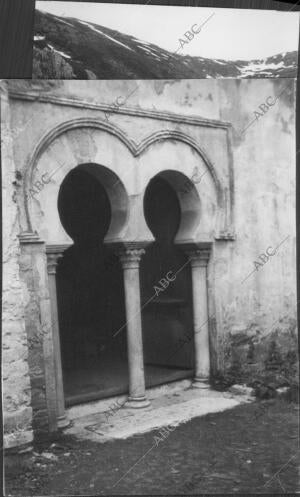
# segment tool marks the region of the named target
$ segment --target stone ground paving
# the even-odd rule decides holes
[[[89,439],[81,440],[71,435],[64,435],[52,445],[35,447],[35,455],[26,454],[6,457],[6,495],[18,495],[24,497],[28,495],[72,495],[155,494],[188,495],[206,493],[268,493],[272,494],[295,493],[300,491],[299,476],[299,447],[298,404],[280,399],[242,404],[222,412],[216,412],[192,419],[169,432],[165,430],[163,436],[156,430],[124,439],[101,443]]]
[[[116,400],[108,399],[96,404],[96,412],[88,412],[89,405],[80,406],[79,410],[85,409],[85,412],[72,418],[71,427],[65,430],[65,434],[74,435],[78,438],[96,441],[100,443],[116,439],[122,439],[171,425],[175,427],[194,418],[214,412],[220,412],[246,402],[252,402],[254,397],[244,394],[234,394],[230,392],[222,392],[209,389],[189,388],[191,381],[185,381],[148,390],[148,397],[151,402],[147,408],[139,409],[125,408],[124,403],[127,399],[126,395]]]

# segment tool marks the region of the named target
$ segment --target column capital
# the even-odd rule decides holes
[[[123,268],[128,269],[138,268],[140,263],[141,258],[145,253],[145,248],[148,243],[138,242],[126,242],[117,245],[114,249],[115,253],[119,258]]]
[[[64,255],[61,253],[47,253],[47,268],[48,274],[56,274],[56,268],[58,264],[58,259],[62,257]]]
[[[206,249],[193,249],[195,250],[187,251],[187,253],[192,267],[200,266],[201,267],[206,267],[208,263],[210,255],[210,251]]]
[[[124,269],[131,268],[138,268],[139,266],[142,255],[145,253],[145,250],[141,248],[140,249],[134,248],[136,249],[130,248],[124,248],[118,250],[117,255],[118,255],[121,262],[122,266]]]
[[[190,260],[192,268],[193,267],[206,267],[208,263],[210,257],[211,249],[211,244],[204,243],[202,244],[198,244],[194,243],[196,244],[189,244],[185,246],[181,247],[187,254]]]

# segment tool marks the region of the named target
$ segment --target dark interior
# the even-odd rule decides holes
[[[192,336],[193,325],[192,314],[192,297],[191,276],[187,256],[173,242],[179,227],[181,212],[176,192],[165,179],[157,176],[151,180],[145,193],[144,204],[145,219],[155,238],[155,242],[148,247],[141,263],[141,284],[142,302],[144,306],[142,313],[143,321],[143,335],[145,364],[159,365],[165,368],[177,369],[176,375],[182,370],[179,376],[183,377],[192,375],[193,363],[193,339],[189,340],[186,336]]]
[[[122,269],[116,256],[107,249],[103,242],[110,223],[111,213],[110,203],[105,190],[99,181],[87,172],[76,169],[67,175],[61,187],[58,202],[58,207],[62,224],[74,243],[65,253],[58,267],[57,280],[62,358],[66,403],[93,399],[104,393],[108,394],[122,393],[128,389],[126,330],[120,333],[114,339],[112,335],[126,322],[125,313]],[[122,375],[122,386],[117,380],[118,375]]]
[[[61,186],[58,201],[58,208],[62,225],[74,243],[64,254],[57,267],[57,292],[64,386],[66,405],[70,405],[128,392],[128,371],[127,356],[125,304],[122,269],[118,259],[103,242],[109,227],[111,216],[110,201],[104,188],[98,180],[86,170],[76,168],[67,175]],[[172,358],[167,357],[177,347],[185,329],[190,329],[190,277],[188,267],[184,267],[177,276],[175,282],[154,301],[148,304],[142,311],[146,385],[151,386],[186,377],[192,366],[192,341],[183,346]],[[165,181],[158,178],[151,182],[145,196],[145,212],[147,221],[156,238],[156,242],[149,247],[142,259],[141,274],[142,300],[146,301],[153,293],[153,287],[170,269],[175,273],[184,263],[187,257],[174,247],[173,240],[177,230],[180,217],[180,210],[175,193]],[[113,336],[122,327],[122,331]]]

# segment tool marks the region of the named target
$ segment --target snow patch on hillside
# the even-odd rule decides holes
[[[251,62],[245,67],[241,68],[241,71],[242,75],[254,74],[260,71],[266,73],[264,72],[270,73],[270,70],[274,69],[275,70],[279,69],[284,67],[284,62],[282,61],[278,63],[259,63]]]
[[[72,57],[63,52],[56,49],[50,44],[48,43],[47,45],[51,50],[68,59],[72,59],[70,58]]]
[[[95,28],[95,27],[84,21],[78,21],[82,24],[86,25],[91,29],[99,34],[100,34],[111,40],[115,43],[120,45],[131,51],[133,51],[133,49],[122,43],[117,40],[116,40],[110,36]]]
[[[72,27],[75,28],[73,25],[57,16],[53,16],[60,21],[62,23],[63,23]]]

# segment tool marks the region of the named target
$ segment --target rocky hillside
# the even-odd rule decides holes
[[[158,79],[203,78],[297,77],[297,52],[288,52],[258,60],[246,61],[241,60],[231,61],[190,56],[170,52],[150,43],[105,27],[73,18],[59,17],[36,10],[33,61],[33,78],[90,79]]]

